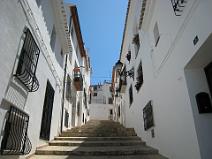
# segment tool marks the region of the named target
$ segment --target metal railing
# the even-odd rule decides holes
[[[8,117],[6,121],[3,138],[2,140],[1,147],[1,151],[0,149],[1,155],[14,155],[27,154],[31,152],[32,147],[31,143],[27,135],[28,125],[29,119],[29,115],[24,112],[21,110],[13,106],[11,106],[9,111],[8,112]]]
[[[183,11],[183,9],[185,6],[186,1],[184,0],[171,0],[172,5],[176,16],[181,16],[181,14]]]

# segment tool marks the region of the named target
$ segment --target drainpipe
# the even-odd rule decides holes
[[[61,117],[61,126],[60,133],[62,133],[63,127],[63,123],[64,109],[64,102],[65,98],[64,100],[65,94],[65,86],[66,80],[67,66],[67,62],[68,56],[66,53],[65,60],[64,74],[63,83],[63,90],[62,94],[61,109],[62,112]]]

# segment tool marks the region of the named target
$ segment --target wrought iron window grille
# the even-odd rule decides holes
[[[125,77],[129,76],[131,79],[132,77],[134,81],[134,67],[132,68],[128,71],[125,70],[120,73],[121,77],[121,81],[122,79],[124,82],[125,78]]]
[[[144,106],[143,112],[144,126],[145,131],[154,126],[153,111],[152,105],[152,101],[149,101],[145,107]]]
[[[32,148],[31,142],[30,141],[27,135],[28,126],[29,120],[29,115],[24,112],[21,110],[13,106],[11,106],[9,111],[8,112],[8,117],[6,120],[3,138],[1,144],[1,150],[0,148],[1,155],[22,155],[29,154]]]
[[[139,34],[135,34],[133,40],[134,45],[135,43],[135,59],[137,57],[140,47],[140,43]]]
[[[39,87],[39,83],[37,78],[36,77],[36,71],[39,57],[40,51],[29,29],[27,28],[25,32],[25,37],[24,42],[19,59],[17,69],[15,74],[14,75],[27,89],[29,92],[33,92],[37,91]]]
[[[140,63],[137,70],[137,76],[136,81],[137,79],[135,87],[137,91],[139,91],[143,83],[143,76],[142,63]]]
[[[173,8],[174,11],[176,16],[181,16],[186,3],[188,2],[184,0],[171,0],[171,1]]]

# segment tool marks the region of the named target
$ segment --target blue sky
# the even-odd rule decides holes
[[[119,57],[122,39],[125,19],[128,0],[65,0],[65,2],[71,2],[77,6],[81,29],[82,34],[85,45],[85,47],[89,50],[89,54],[91,58],[91,63],[93,70],[91,77],[91,83],[96,84],[104,81],[105,80],[111,80],[112,72],[112,66],[115,64]]]

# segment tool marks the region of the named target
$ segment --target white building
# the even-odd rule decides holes
[[[98,120],[112,120],[113,118],[113,104],[111,88],[111,83],[106,81],[102,84],[94,85],[91,86],[91,90],[89,102],[89,107],[90,121],[91,119]]]
[[[67,100],[66,108],[67,112],[71,113],[70,117],[71,115],[70,123],[66,125],[68,125],[68,128],[85,124],[88,119],[88,102],[87,98],[89,97],[90,77],[91,72],[90,59],[88,55],[88,52],[85,50],[83,41],[81,33],[80,26],[77,9],[75,5],[70,4],[66,4],[67,22],[68,20],[69,26],[69,32],[72,38],[73,49],[73,53],[72,57],[68,60],[72,62],[67,66],[69,74],[70,80],[72,84],[70,84],[71,88],[71,93],[67,93],[71,98],[69,102]]]
[[[124,33],[119,62],[116,66],[123,66],[120,68],[115,66],[113,76],[113,88],[115,97],[113,101],[119,101],[115,104],[115,108],[121,107],[121,118],[125,118],[121,122],[127,127],[133,127],[138,135],[151,146],[159,149],[160,153],[172,159],[212,159],[212,153],[211,149],[212,145],[212,112],[211,102],[212,90],[212,55],[211,51],[212,37],[212,23],[211,19],[212,11],[212,1],[208,0],[203,1],[199,0],[191,0],[185,1],[175,0],[129,0],[129,4],[127,13]],[[126,84],[123,79],[126,78]]]
[[[1,146],[0,149],[1,155],[10,154],[16,154],[12,156],[1,156],[5,158],[20,158],[27,154],[33,154],[37,146],[45,145],[50,140],[59,135],[62,131],[75,126],[83,124],[83,113],[87,113],[85,98],[89,92],[90,78],[90,67],[89,58],[84,48],[76,7],[70,4],[64,4],[62,0],[47,0],[43,1],[39,0],[17,0],[13,1],[0,1],[0,27],[2,31],[0,34],[0,53],[2,56],[0,59],[0,71],[1,75],[0,82],[0,98],[1,102],[0,107],[0,126],[1,130],[0,137]],[[78,67],[83,69],[77,72],[79,76],[74,76]],[[71,19],[74,23],[69,23]],[[77,105],[79,109],[76,110]]]

